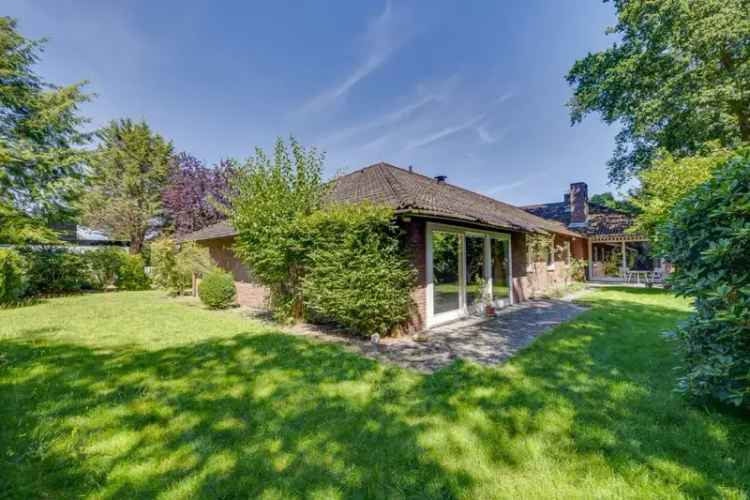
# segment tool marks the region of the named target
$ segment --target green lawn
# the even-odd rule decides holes
[[[659,335],[687,313],[687,303],[655,290],[627,289],[596,292],[588,298],[593,307],[578,319],[541,338],[506,365],[495,369],[459,362],[429,377],[343,352],[340,348],[278,333],[241,319],[233,312],[211,312],[167,299],[157,292],[112,293],[49,300],[33,306],[0,311],[0,498],[191,498],[321,498],[408,497],[521,498],[724,497],[747,498],[750,483],[750,421],[713,409],[691,407],[672,391],[676,361],[668,341]]]

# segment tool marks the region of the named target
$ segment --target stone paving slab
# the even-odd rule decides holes
[[[291,333],[312,337],[325,341],[343,344],[349,350],[373,358],[424,372],[433,372],[450,364],[458,358],[486,365],[500,364],[529,344],[537,337],[555,326],[571,320],[587,309],[568,301],[539,299],[501,309],[496,317],[488,319],[472,319],[454,322],[428,330],[424,341],[417,341],[410,337],[383,340],[378,344],[349,336],[333,333],[306,325],[293,329]]]

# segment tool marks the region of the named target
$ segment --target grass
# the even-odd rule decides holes
[[[323,344],[275,332],[227,312],[211,312],[166,299],[157,292],[118,293],[51,299],[33,306],[0,311],[0,498],[231,498],[455,498],[611,498],[710,497],[747,498],[750,487],[750,421],[717,409],[691,406],[672,392],[677,361],[670,343],[659,334],[687,314],[688,304],[658,290],[618,289],[590,294],[591,310],[543,337],[499,369],[460,362],[429,376],[385,365]]]

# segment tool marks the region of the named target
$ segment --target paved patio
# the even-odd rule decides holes
[[[539,336],[555,326],[572,319],[586,309],[569,301],[549,300],[532,300],[519,305],[515,305],[501,310],[496,317],[489,319],[471,319],[452,323],[429,330],[424,341],[417,341],[410,337],[394,339],[384,339],[377,345],[370,342],[306,327],[302,329],[294,329],[293,333],[317,338],[326,341],[344,344],[351,350],[366,356],[424,372],[432,372],[448,365],[459,358],[487,365],[498,364],[512,356]]]

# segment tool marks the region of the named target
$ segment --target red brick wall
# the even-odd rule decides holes
[[[529,266],[526,248],[526,238],[524,233],[513,233],[511,237],[513,292],[514,302],[522,302],[543,294],[553,288],[566,285],[568,277],[568,267],[562,256],[556,255],[554,266],[548,268],[546,262],[536,262]],[[553,245],[558,246],[565,241],[571,242],[571,255],[576,256],[577,241],[586,242],[582,239],[556,235]]]
[[[413,305],[412,317],[408,327],[411,332],[419,331],[425,328],[426,314],[426,224],[423,219],[412,219],[408,222],[401,221],[400,224],[406,235],[406,242],[411,254],[413,264],[417,272],[417,285],[411,294]]]

